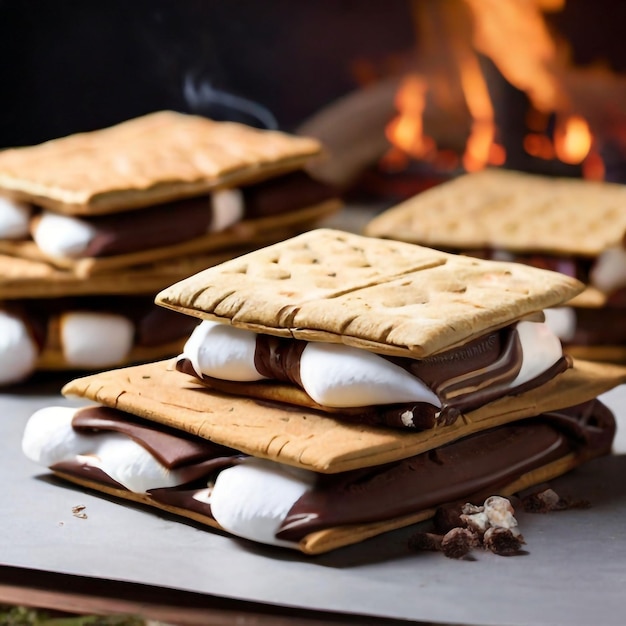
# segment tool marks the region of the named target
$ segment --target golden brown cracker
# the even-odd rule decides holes
[[[594,182],[569,178],[556,178],[498,169],[490,169],[464,175],[423,192],[380,214],[365,227],[365,234],[451,250],[490,248],[525,253],[537,252],[595,257],[609,247],[620,245],[626,232],[626,186],[613,183]]]
[[[460,344],[531,313],[562,303],[583,290],[583,284],[563,275],[517,264],[502,263],[449,254],[406,243],[366,237],[329,229],[318,229],[251,253],[203,271],[160,292],[155,300],[160,305],[205,319],[213,319],[258,332],[314,341],[338,342],[381,353],[421,358]]]
[[[626,381],[626,368],[613,365],[577,361],[573,367],[544,385],[520,395],[502,398],[465,415],[453,424],[416,433],[344,422],[310,409],[258,402],[209,390],[198,381],[175,370],[171,360],[104,372],[76,379],[64,385],[63,393],[68,396],[77,396],[176,428],[252,455],[324,473],[333,473],[380,464],[413,456],[480,430],[584,402]]]
[[[73,271],[60,269],[45,262],[0,254],[0,300],[7,300],[92,295],[124,295],[153,294],[171,284],[206,268],[250,251],[250,248],[238,248],[234,247],[219,253],[203,255],[189,255],[159,262],[133,266],[116,271],[95,273],[87,279]]]
[[[78,215],[94,215],[138,208],[204,193],[214,188],[236,186],[299,168],[311,158],[321,153],[321,144],[315,139],[289,135],[278,131],[260,130],[234,122],[217,122],[198,116],[166,111],[159,111],[100,130],[76,134],[33,146],[5,150],[0,153],[0,190],[4,193],[62,213]]]

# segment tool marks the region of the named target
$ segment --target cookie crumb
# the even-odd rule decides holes
[[[84,511],[86,507],[84,506],[86,505],[78,505],[73,507],[72,508],[72,514],[76,517],[82,519],[87,519],[87,515]]]
[[[460,559],[466,556],[472,548],[478,546],[478,540],[475,534],[466,528],[457,527],[445,534],[441,543],[441,550],[446,557],[456,559]]]
[[[504,527],[492,526],[486,530],[483,539],[483,544],[484,548],[489,550],[495,554],[503,556],[510,556],[519,553],[522,547],[525,543],[523,536],[513,529]]]

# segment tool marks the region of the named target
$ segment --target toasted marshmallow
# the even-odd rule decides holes
[[[210,496],[211,513],[221,527],[237,536],[272,545],[288,547],[295,547],[295,543],[277,539],[275,535],[292,507],[301,496],[313,487],[316,477],[314,472],[289,467],[272,461],[250,457],[239,464],[221,471],[217,477]]]
[[[144,493],[151,489],[172,487],[185,483],[180,471],[169,470],[153,457],[151,453],[124,434],[112,432],[99,432],[87,435],[79,433],[72,428],[72,421],[77,409],[69,407],[52,406],[36,411],[27,422],[22,441],[22,450],[29,459],[43,466],[50,467],[62,462],[73,461],[101,469],[110,477],[131,491],[137,493]]]
[[[571,341],[575,335],[577,324],[576,311],[571,307],[559,307],[545,310],[545,321],[555,335],[562,341]]]
[[[517,325],[517,331],[521,343],[523,357],[521,369],[517,376],[512,382],[510,386],[515,387],[535,378],[557,362],[563,355],[562,345],[558,337],[553,333],[548,324],[542,322],[520,321]]]
[[[35,371],[39,348],[31,335],[27,326],[20,318],[5,311],[0,311],[0,384],[6,385],[22,381]]]
[[[264,378],[256,369],[254,365],[254,358],[256,342],[256,333],[211,321],[203,320],[194,330],[185,344],[181,358],[188,358],[198,376],[205,375],[220,379],[242,382],[260,380]]]
[[[438,397],[423,382],[403,369],[380,356],[367,351],[339,344],[308,343],[301,356],[300,377],[304,388],[310,397],[321,405],[338,408],[412,402],[424,402],[440,407],[441,403]]]
[[[71,312],[62,315],[60,324],[61,342],[64,357],[68,364],[73,366],[94,368],[112,366],[122,362],[132,349],[134,338],[134,324],[127,318],[118,314],[89,312]]]
[[[0,196],[0,239],[20,239],[29,235],[29,229],[32,206],[26,203]]]
[[[212,213],[212,219],[210,228],[210,232],[219,232],[238,222],[243,218],[245,211],[245,205],[243,193],[238,189],[222,189],[214,191],[211,195]]]
[[[609,293],[626,286],[626,248],[622,247],[614,247],[606,250],[599,256],[590,272],[590,284],[605,293]]]
[[[95,228],[85,221],[75,217],[56,214],[45,210],[33,229],[32,236],[40,250],[53,257],[66,258],[72,258],[80,256],[85,251],[95,235]]]

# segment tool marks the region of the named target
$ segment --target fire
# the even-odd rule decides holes
[[[469,117],[461,162],[466,171],[477,171],[489,165],[506,165],[506,151],[498,142],[498,131],[489,85],[481,64],[480,54],[489,59],[509,83],[526,94],[529,100],[528,133],[523,142],[523,149],[532,156],[548,160],[557,159],[567,164],[582,165],[583,175],[596,178],[604,172],[600,156],[594,148],[594,137],[588,122],[575,108],[563,80],[564,49],[548,29],[544,12],[563,10],[566,0],[412,0],[419,47],[416,58],[421,59],[421,70],[404,77],[396,98],[397,115],[387,126],[386,135],[393,147],[385,161],[397,165],[411,158],[436,162],[438,153],[449,146],[441,147],[425,133],[427,106],[437,107],[444,115],[451,102],[464,108]],[[555,120],[553,133],[548,132],[548,119]]]

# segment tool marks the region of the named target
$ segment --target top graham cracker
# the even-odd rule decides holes
[[[315,139],[290,135],[277,131],[260,130],[233,122],[216,122],[202,117],[167,111],[160,111],[100,130],[72,135],[33,146],[9,149],[0,152],[0,192],[65,214],[90,215],[117,212],[204,193],[216,187],[226,187],[254,181],[302,167],[304,163],[321,152],[321,144]]]
[[[200,318],[220,321],[257,332],[306,340],[342,343],[384,354],[421,358],[454,347],[525,316],[564,302],[583,290],[582,283],[564,275],[519,264],[490,261],[450,254],[402,242],[367,237],[330,229],[318,229],[261,249],[202,271],[163,290],[156,297],[157,304]]]
[[[382,237],[450,250],[470,250],[489,248],[525,253],[539,252],[594,257],[610,247],[620,245],[626,233],[626,186],[613,183],[594,182],[577,179],[555,178],[497,169],[492,169],[465,175],[425,191],[380,214],[367,225],[364,232],[371,236]]]

